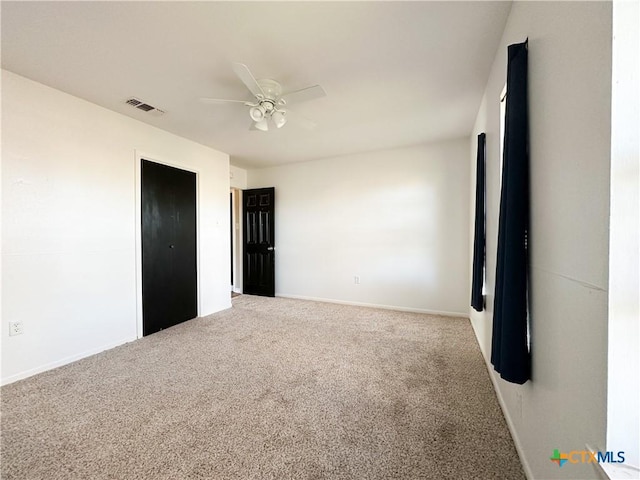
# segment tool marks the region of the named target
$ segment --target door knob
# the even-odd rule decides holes
[[[269,251],[274,251],[275,249],[275,247],[271,246],[266,249]]]
[[[174,245],[170,245],[169,248],[173,249],[176,247]]]

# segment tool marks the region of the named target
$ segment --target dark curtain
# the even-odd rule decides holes
[[[486,137],[485,133],[480,133],[477,138],[477,158],[476,181],[475,223],[474,240],[473,263],[471,298],[471,306],[477,311],[482,311],[484,307],[483,288],[485,257],[485,151]]]
[[[530,379],[530,355],[527,335],[528,299],[527,290],[528,266],[529,186],[528,115],[527,96],[528,42],[508,46],[507,88],[502,183],[500,206],[495,295],[491,362],[504,380],[521,385]]]

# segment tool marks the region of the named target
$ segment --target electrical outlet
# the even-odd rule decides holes
[[[360,284],[360,277],[358,276],[354,276],[354,284],[360,285],[358,284]]]
[[[19,321],[12,321],[10,322],[9,323],[9,335],[11,336],[20,335],[24,333],[24,327],[23,322]]]

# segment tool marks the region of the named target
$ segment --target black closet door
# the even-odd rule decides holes
[[[143,335],[147,335],[196,317],[197,313],[196,189],[196,174],[142,159],[142,220],[142,292],[143,314]]]

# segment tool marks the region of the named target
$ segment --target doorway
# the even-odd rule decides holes
[[[231,252],[230,256],[231,268],[231,297],[242,293],[242,228],[241,213],[242,191],[236,188],[230,188],[230,230]]]
[[[143,337],[177,324],[197,317],[197,248],[196,173],[141,159],[141,245],[142,267],[142,311]]]

